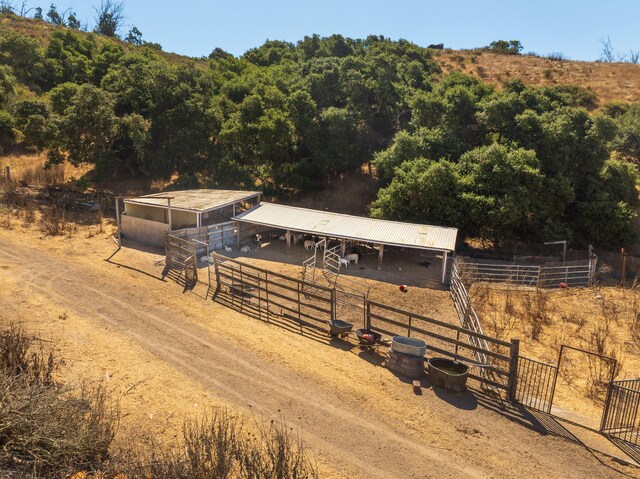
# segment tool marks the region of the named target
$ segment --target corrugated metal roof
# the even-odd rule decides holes
[[[445,227],[398,222],[335,213],[263,202],[256,206],[236,216],[234,220],[282,229],[328,237],[350,239],[373,243],[424,249],[454,251],[458,229]]]
[[[193,190],[170,191],[162,193],[157,193],[134,198],[128,198],[123,201],[126,203],[131,203],[163,207],[167,208],[167,200],[156,197],[165,197],[169,196],[173,197],[171,204],[172,208],[180,209],[189,211],[200,212],[206,211],[230,205],[237,202],[250,199],[262,193],[257,191],[226,190],[204,189],[191,189]]]

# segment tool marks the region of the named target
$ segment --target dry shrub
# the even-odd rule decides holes
[[[535,340],[539,340],[544,325],[551,325],[555,312],[555,307],[550,299],[549,292],[537,287],[534,291],[523,293],[520,298],[521,306],[525,322],[529,325],[531,338]]]
[[[516,297],[516,288],[510,285],[501,285],[499,292],[489,283],[478,282],[473,284],[473,288],[471,288],[471,303],[475,308],[483,324],[489,329],[488,334],[497,338],[503,340],[509,337],[515,329],[518,322],[518,318],[514,302]]]
[[[627,303],[629,305],[630,313],[630,321],[629,325],[631,338],[637,352],[640,352],[640,284],[636,278],[631,288],[627,292],[626,296],[628,296]]]
[[[139,477],[175,479],[252,478],[308,479],[317,477],[317,470],[305,452],[299,439],[280,419],[265,424],[257,422],[253,428],[246,428],[243,420],[223,409],[214,410],[212,416],[184,423],[182,441],[161,448],[150,444],[135,444],[116,455],[109,455],[118,424],[119,412],[104,386],[69,388],[55,381],[54,373],[60,364],[51,347],[44,347],[45,343],[32,337],[17,323],[4,324],[0,316],[0,477],[58,478],[79,477]]]
[[[42,343],[27,335],[19,324],[3,325],[0,335],[1,354],[0,359],[0,470],[10,477],[45,477],[49,478],[68,477],[76,470],[98,470],[108,457],[109,447],[114,437],[118,419],[118,413],[103,387],[70,389],[54,381],[53,373],[60,364],[52,350],[42,347]]]
[[[39,223],[40,230],[48,236],[65,235],[70,236],[77,231],[77,225],[67,221],[66,215],[66,211],[62,208],[56,205],[42,210],[42,214]]]
[[[172,479],[191,478],[196,479],[259,478],[304,479],[317,477],[317,471],[304,450],[300,441],[282,420],[273,420],[267,424],[256,422],[253,432],[246,428],[242,419],[224,409],[214,409],[212,416],[206,416],[199,421],[186,422],[183,427],[182,446],[168,449],[152,447],[150,452],[139,453],[134,451],[121,461],[120,472],[125,472],[130,477],[147,477]]]
[[[13,228],[10,211],[6,211],[0,218],[0,225],[3,229],[10,230]]]
[[[18,377],[31,383],[37,383],[48,385],[53,384],[53,374],[58,365],[51,348],[45,349],[45,344],[28,335],[19,323],[12,322],[4,326],[0,333],[0,371],[7,377]]]
[[[617,351],[613,350],[609,352],[609,359],[602,358],[591,355],[587,355],[587,363],[589,375],[587,379],[587,396],[599,402],[604,402],[609,382],[618,375],[622,367],[621,355]]]
[[[36,219],[36,211],[35,204],[33,200],[29,199],[25,204],[24,208],[20,212],[23,219],[23,223],[25,226],[34,223]]]
[[[588,371],[589,375],[587,381],[587,393],[589,397],[598,401],[603,401],[610,380],[618,375],[622,368],[623,364],[622,354],[620,350],[609,346],[611,331],[611,325],[615,320],[613,316],[609,315],[605,315],[592,329],[587,349],[592,352],[604,357],[604,358],[589,354],[587,360]]]

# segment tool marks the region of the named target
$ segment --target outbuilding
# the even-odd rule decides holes
[[[270,203],[263,202],[232,218],[238,223],[238,231],[242,223],[255,225],[261,227],[285,230],[289,249],[292,233],[301,233],[326,238],[341,240],[343,245],[348,241],[369,244],[378,249],[378,270],[382,265],[385,246],[435,251],[442,254],[442,282],[445,283],[448,258],[455,250],[457,228],[383,220]]]
[[[228,221],[237,214],[259,203],[262,192],[256,191],[198,189],[191,190],[173,191],[142,196],[124,198],[124,211],[120,214],[118,200],[116,204],[119,230],[127,238],[132,239],[138,242],[158,246],[164,246],[166,231],[187,228],[214,225]]]

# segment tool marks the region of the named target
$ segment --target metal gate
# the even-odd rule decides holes
[[[169,269],[178,269],[184,275],[185,284],[194,284],[197,280],[197,249],[200,243],[194,240],[188,241],[175,236],[167,232],[165,238],[166,267]]]
[[[552,403],[559,367],[521,356],[519,356],[518,361],[516,392],[516,400],[527,407],[547,413],[551,412]]]
[[[628,380],[612,381],[609,387],[604,411],[600,429],[602,433],[636,446],[640,445],[640,379]]]

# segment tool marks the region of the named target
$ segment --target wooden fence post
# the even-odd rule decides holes
[[[518,373],[519,339],[511,339],[510,356],[509,367],[508,390],[508,399],[513,402],[516,401],[517,379]]]
[[[620,282],[621,286],[624,286],[626,277],[626,254],[623,247],[622,249],[621,247],[621,265]]]
[[[367,299],[366,302],[366,306],[365,321],[364,328],[366,329],[370,329],[370,328],[371,320],[370,322],[371,314],[371,307],[370,303]]]
[[[10,166],[6,166],[5,169],[5,176],[7,181],[10,181],[11,179],[11,175]]]
[[[331,320],[334,321],[336,320],[336,290],[334,287],[331,291]]]

